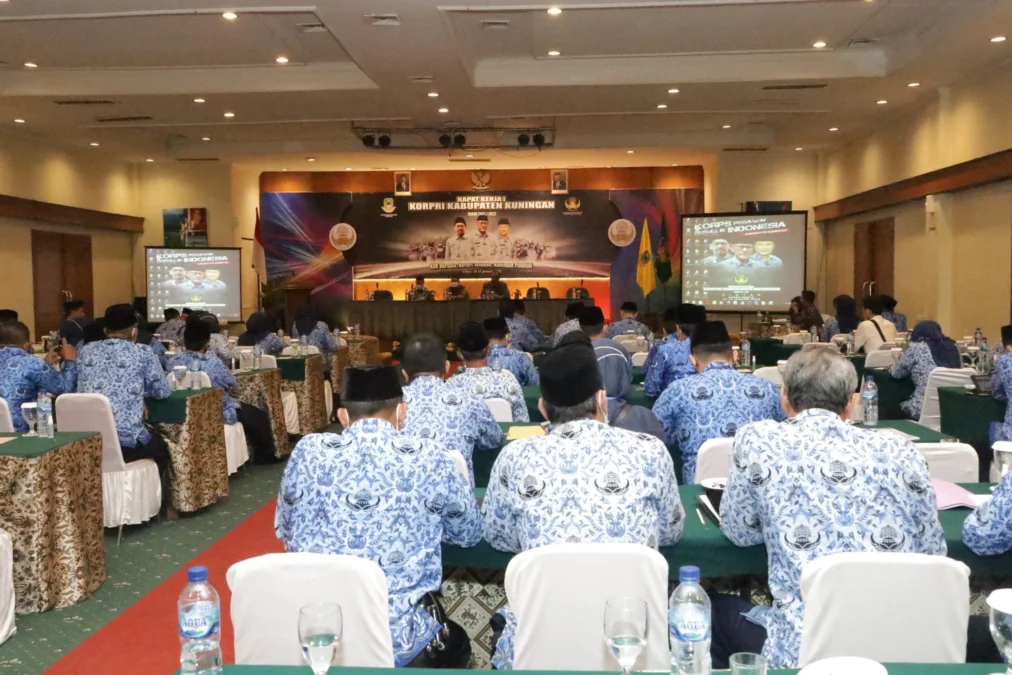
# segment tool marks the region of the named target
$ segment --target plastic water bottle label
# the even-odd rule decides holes
[[[683,605],[669,609],[669,626],[671,639],[686,642],[701,642],[707,640],[710,635],[710,623],[705,612],[701,607],[690,605]]]
[[[180,636],[189,639],[203,639],[209,637],[218,631],[219,619],[219,610],[215,602],[199,602],[192,605],[188,612],[179,611],[179,618]]]

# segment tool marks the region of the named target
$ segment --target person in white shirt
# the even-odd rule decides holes
[[[881,316],[884,306],[880,297],[872,296],[862,299],[864,321],[859,324],[855,333],[855,351],[862,351],[869,353],[876,351],[885,343],[895,341],[897,334],[896,325]]]

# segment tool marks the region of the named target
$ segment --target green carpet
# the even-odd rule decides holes
[[[285,464],[259,466],[251,464],[230,479],[230,494],[228,498],[193,515],[169,522],[165,521],[124,528],[122,543],[116,546],[116,530],[106,530],[107,580],[92,598],[75,606],[36,614],[16,615],[17,633],[0,648],[0,673],[35,675],[41,673],[68,652],[82,642],[258,509],[276,495]]]

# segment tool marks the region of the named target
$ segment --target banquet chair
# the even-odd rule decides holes
[[[791,333],[785,337],[783,341],[783,345],[801,345],[805,344],[809,339],[810,341],[810,336],[808,336],[808,340],[805,339],[808,334],[802,333]]]
[[[261,369],[277,369],[277,360],[275,356],[271,355],[263,354],[261,357]]]
[[[159,514],[162,500],[162,488],[157,466],[153,460],[147,458],[125,464],[117,434],[111,406],[107,397],[101,394],[64,394],[56,398],[56,417],[59,431],[96,432],[101,433],[103,449],[102,454],[103,527],[119,527],[117,545],[121,539],[123,525],[142,524]]]
[[[893,355],[894,353],[892,349],[874,351],[866,355],[865,368],[888,368],[892,366],[897,362]]]
[[[916,447],[926,461],[931,477],[955,483],[972,483],[978,481],[979,461],[976,450],[970,445],[962,443],[915,443]]]
[[[646,361],[648,356],[648,352],[638,352],[632,355],[632,363],[633,367],[643,367]]]
[[[13,433],[14,431],[13,421],[11,415],[9,407],[5,399],[0,398],[0,433]]]
[[[295,355],[295,348],[293,345],[289,345],[284,348],[282,352],[282,356],[290,357]],[[318,347],[312,345],[308,345],[305,349],[306,354],[311,355],[317,355],[321,353]]]
[[[635,670],[669,670],[667,627],[667,591],[668,563],[660,553],[646,545],[621,543],[565,543],[539,547],[516,555],[507,566],[504,585],[507,597],[518,623],[514,643],[514,670],[562,670],[605,671],[614,670],[614,660],[609,654],[603,635],[603,617],[607,598],[624,596],[641,598],[647,602],[647,646],[636,663]]]
[[[727,478],[730,474],[733,444],[733,438],[718,438],[705,441],[700,447],[697,454],[696,467],[693,482],[698,485],[704,480],[710,478]]]
[[[783,386],[783,377],[779,367],[775,366],[760,367],[754,371],[753,375],[767,380],[779,386]]]
[[[298,404],[297,396],[295,392],[287,391],[281,391],[281,397],[287,433],[291,435],[298,435],[300,431]],[[262,369],[274,369],[278,367],[276,356],[263,354],[261,358],[261,365]]]
[[[951,386],[956,387],[961,387],[967,384],[972,384],[971,376],[977,372],[971,368],[934,368],[929,375],[923,399],[921,415],[918,423],[940,433],[941,418],[938,394],[938,388]]]
[[[514,421],[512,411],[510,404],[507,400],[500,398],[490,398],[484,400],[496,421],[502,423],[510,423]]]
[[[465,457],[458,451],[452,450],[447,452],[456,467],[463,475],[469,485],[472,484],[472,479]]]
[[[826,556],[804,565],[800,582],[805,611],[801,638],[799,667],[830,657],[862,657],[883,663],[965,663],[969,611],[969,568],[963,563],[941,556],[912,553],[878,552],[848,552]]]
[[[232,424],[224,424],[224,435],[226,454],[226,459],[228,475],[234,475],[249,459],[249,451],[244,428],[240,422]],[[200,370],[197,375],[200,388],[212,388],[213,386],[208,374]],[[176,390],[175,378],[172,373],[167,375],[170,389]],[[188,383],[184,382],[184,390]]]
[[[11,539],[7,532],[0,528],[0,644],[7,641],[16,632],[15,617],[15,590],[13,580],[13,548]]]
[[[879,351],[891,350],[898,347],[897,342],[885,342],[879,347]]]
[[[240,665],[283,665],[300,666],[304,664],[298,632],[299,609],[308,604],[326,602],[340,604],[343,621],[343,636],[337,652],[340,666],[390,668],[394,666],[392,641],[389,624],[387,583],[384,573],[376,562],[355,556],[317,553],[291,552],[266,554],[238,562],[228,569],[226,578],[231,594],[231,619],[234,632],[235,664]]]
[[[641,336],[637,335],[618,335],[613,339],[631,353],[636,353],[647,352],[649,348],[647,340]]]

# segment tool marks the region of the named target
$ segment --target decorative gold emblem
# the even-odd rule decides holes
[[[489,184],[492,176],[488,170],[476,170],[471,173],[471,177],[473,189],[478,190],[485,190],[489,189]]]

